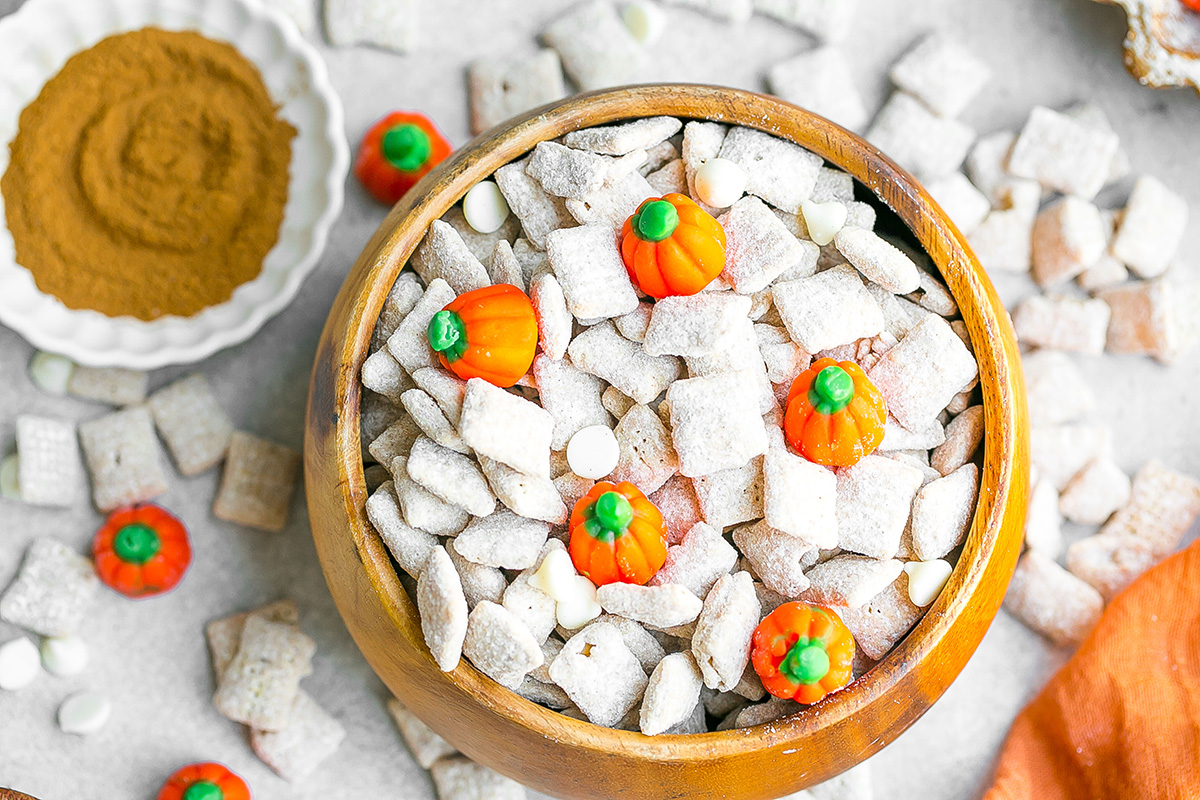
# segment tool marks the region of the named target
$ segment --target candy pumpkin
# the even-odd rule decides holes
[[[852,635],[836,614],[820,606],[790,601],[780,606],[761,621],[752,636],[751,661],[765,688],[773,696],[806,704],[816,703],[827,695],[846,686],[851,680],[855,643]]]
[[[477,377],[503,388],[511,387],[530,369],[538,342],[538,327],[531,301],[519,288],[508,284],[498,284],[474,290],[459,296],[431,319],[427,329],[428,341],[444,366],[464,380]]]
[[[158,800],[250,800],[251,794],[245,781],[222,764],[211,762],[205,762],[187,765],[170,776],[158,794]]]
[[[672,193],[659,198],[646,200],[624,224],[621,239],[622,258],[632,281],[644,293],[656,298],[678,295],[693,295],[702,290],[721,273],[725,265],[726,235],[720,224],[692,200],[681,194]]]
[[[96,570],[101,580],[112,589],[128,597],[142,597],[165,593],[177,585],[190,565],[191,549],[186,529],[180,521],[164,509],[154,504],[141,504],[117,509],[111,513],[93,539],[93,557]]]
[[[599,481],[575,504],[569,524],[570,536],[569,553],[576,569],[598,586],[618,582],[642,585],[648,582],[665,563],[667,544],[666,528],[660,510],[632,483]]]
[[[830,358],[821,358],[795,379],[788,394],[784,422],[784,433],[791,446],[810,461],[829,466],[851,466],[876,449],[883,439],[887,415],[886,404],[882,395],[857,364],[849,361],[838,363]]]
[[[366,190],[377,200],[388,205],[394,204],[431,169],[447,157],[453,148],[428,117],[419,113],[396,111],[388,114],[370,128],[361,142],[353,171]]]

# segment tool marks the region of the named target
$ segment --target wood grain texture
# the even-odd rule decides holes
[[[1006,312],[960,233],[914,179],[864,141],[825,120],[775,98],[738,90],[692,85],[652,85],[594,92],[537,110],[482,135],[434,170],[393,209],[361,254],[338,295],[320,340],[310,389],[305,454],[307,496],[314,539],[331,592],[358,646],[388,687],[425,722],[470,757],[549,795],[582,800],[693,798],[770,800],[818,783],[866,759],[904,731],[943,693],[975,650],[1000,605],[1020,549],[1028,481],[1028,428],[1018,348]],[[960,560],[939,600],[889,656],[848,688],[790,718],[756,728],[688,736],[649,737],[585,724],[528,702],[481,675],[465,661],[452,673],[441,673],[424,647],[416,609],[399,582],[384,544],[368,525],[363,509],[367,495],[360,456],[358,374],[387,291],[429,224],[456,203],[472,185],[542,141],[579,128],[659,113],[755,127],[799,143],[848,172],[874,192],[908,225],[938,266],[963,314],[978,361],[985,409],[984,461],[978,507]]]

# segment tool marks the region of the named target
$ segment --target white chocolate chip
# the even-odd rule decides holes
[[[462,212],[467,222],[475,230],[481,233],[491,233],[499,229],[509,217],[510,210],[495,181],[485,180],[478,183],[469,190],[463,200]]]
[[[0,497],[7,499],[20,500],[19,476],[19,455],[14,452],[0,461]]]
[[[80,735],[90,735],[100,730],[108,721],[112,709],[111,702],[105,697],[92,691],[81,691],[70,696],[60,705],[57,716],[59,726],[63,732]]]
[[[634,1],[623,7],[622,18],[625,25],[637,42],[643,45],[650,45],[657,41],[665,30],[667,20],[666,15],[656,4],[645,2]]]
[[[41,671],[37,648],[28,637],[19,637],[0,645],[0,690],[16,691],[30,684]]]
[[[831,243],[836,235],[846,224],[848,210],[846,205],[835,201],[820,203],[806,201],[801,204],[801,210],[811,241],[822,247]]]
[[[908,591],[911,602],[920,607],[928,606],[938,597],[953,571],[953,567],[943,559],[935,559],[928,561],[909,561],[904,564],[904,570],[908,576]]]
[[[726,208],[731,206],[744,195],[747,181],[747,175],[740,165],[730,159],[714,158],[704,163],[695,173],[694,185],[698,198],[706,204],[715,208]]]
[[[52,395],[61,396],[66,394],[68,383],[75,367],[74,363],[66,357],[45,352],[38,350],[31,359],[29,365],[29,372],[30,378],[34,385],[42,391]]]
[[[566,452],[567,461],[571,471],[580,477],[590,479],[600,479],[610,474],[617,465],[620,455],[620,449],[615,435],[611,429],[605,425],[592,425],[581,429],[572,436],[567,445]]]
[[[40,648],[42,665],[48,673],[61,677],[71,677],[82,673],[89,661],[89,650],[83,639],[75,636],[60,638],[47,638],[43,640]]]
[[[556,617],[559,624],[567,630],[575,630],[600,615],[603,610],[596,600],[596,588],[588,578],[578,575],[571,582],[568,590],[556,604]]]

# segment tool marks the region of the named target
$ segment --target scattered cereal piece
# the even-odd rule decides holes
[[[1030,444],[1031,461],[1041,479],[1048,481],[1058,490],[1062,490],[1079,471],[1095,458],[1112,456],[1112,431],[1103,425],[1084,423],[1036,426],[1031,429]]]
[[[926,484],[918,493],[912,504],[911,528],[912,546],[917,557],[923,561],[941,558],[963,542],[974,513],[979,484],[979,470],[974,464],[967,463],[945,476]]]
[[[1101,534],[1126,534],[1138,536],[1150,542],[1156,555],[1160,558],[1175,550],[1200,511],[1200,484],[1191,477],[1170,470],[1156,460],[1145,463],[1134,477],[1130,500],[1114,514],[1101,530]]]
[[[606,381],[639,403],[648,403],[664,391],[682,373],[682,366],[677,358],[670,356],[652,356],[643,347],[620,336],[611,322],[606,321],[589,328],[574,338],[568,348],[570,359],[575,366]]]
[[[598,378],[581,370],[567,360],[554,360],[539,354],[534,361],[532,370],[542,406],[555,418],[551,447],[555,451],[561,451],[566,447],[571,437],[580,430],[591,425],[609,426],[610,418],[601,401],[601,395],[605,384]]]
[[[36,351],[30,360],[28,370],[31,382],[40,390],[50,395],[61,396],[66,394],[69,381],[75,368],[74,362],[64,356],[54,354],[42,351]]]
[[[527,791],[520,784],[488,768],[462,757],[452,757],[438,760],[431,768],[432,776],[439,800],[524,800]]]
[[[535,564],[549,532],[549,525],[543,522],[520,517],[508,511],[501,511],[490,515],[476,517],[455,540],[455,548],[461,556],[476,563],[508,569],[524,569]]]
[[[703,603],[699,598],[682,585],[666,584],[643,586],[620,582],[614,582],[597,587],[597,600],[605,611],[630,619],[656,629],[667,629],[693,622],[699,616]]]
[[[991,201],[961,172],[955,172],[927,185],[927,191],[942,208],[963,234],[970,235],[982,224],[991,211]]]
[[[551,266],[562,288],[569,310],[578,319],[610,318],[629,313],[637,307],[638,300],[618,250],[615,234],[607,225],[585,225],[574,228],[561,228],[550,233],[547,239],[547,250]]]
[[[1091,200],[1105,183],[1120,141],[1115,133],[1093,128],[1062,113],[1040,106],[1033,109],[1027,122],[1013,146],[1008,160],[1008,169],[1015,177],[1035,179],[1045,187]]]
[[[511,246],[507,241],[502,239],[495,244],[488,260],[485,265],[492,285],[507,284],[515,286],[525,292],[527,288],[521,263],[513,251]]]
[[[815,565],[806,573],[811,585],[801,596],[804,601],[829,606],[845,606],[855,609],[864,605],[895,581],[902,571],[902,563],[896,560],[877,560],[861,556],[843,554]]]
[[[791,234],[775,214],[758,197],[745,197],[735,203],[732,208],[718,219],[727,235],[727,255],[723,276],[739,294],[752,294],[766,288],[783,273],[795,270],[795,277],[807,277],[816,271],[817,250],[811,243],[803,242]]]
[[[570,132],[563,137],[564,144],[570,147],[595,153],[617,156],[624,155],[637,150],[647,150],[661,143],[681,130],[683,123],[677,118],[666,116],[642,118],[620,124],[587,128]]]
[[[411,448],[412,444],[421,434],[420,430],[407,414],[401,411],[399,419],[394,422],[370,443],[368,450],[372,459],[383,465],[390,465],[396,456],[406,456]]]
[[[239,613],[209,622],[205,628],[205,635],[210,649],[213,671],[218,682],[237,652],[239,647],[246,620],[250,615],[256,615],[271,621],[295,626],[299,626],[299,610],[294,601],[286,599],[268,604],[252,611]]]
[[[456,294],[446,281],[439,277],[432,280],[425,292],[399,324],[387,342],[387,348],[397,362],[411,374],[421,368],[434,366],[435,362],[434,355],[428,343],[427,328],[434,315],[455,299]]]
[[[422,435],[414,443],[407,462],[408,471],[411,478],[444,501],[460,506],[478,517],[485,517],[495,509],[495,499],[482,472],[474,461],[463,455],[443,447]]]
[[[1043,287],[1048,287],[1077,276],[1104,254],[1107,243],[1107,233],[1099,211],[1093,204],[1069,194],[1040,212],[1034,222],[1031,254],[1034,279]]]
[[[650,499],[662,513],[668,534],[669,544],[677,544],[694,525],[702,520],[699,504],[691,480],[677,474],[667,480],[660,489],[650,495]]]
[[[679,461],[670,435],[659,416],[647,406],[635,405],[621,418],[613,432],[616,446],[616,462],[613,468],[601,475],[576,473],[588,478],[601,478],[610,474],[614,482],[630,481],[647,493],[653,493],[679,470]],[[568,459],[572,455],[568,445]],[[579,437],[578,433],[572,443]]]
[[[834,472],[787,451],[785,447],[775,446],[768,449],[763,465],[765,520],[771,527],[817,547],[829,548],[838,545],[838,525],[835,509],[837,490],[837,478]]]
[[[118,368],[96,368],[83,365],[76,365],[67,383],[67,392],[75,396],[115,406],[128,406],[142,403],[146,398],[149,377],[148,373]]]
[[[953,571],[953,567],[941,558],[927,561],[909,561],[902,566],[908,578],[908,595],[911,602],[920,607],[927,607],[937,599]]]
[[[463,441],[480,455],[495,459],[517,470],[533,476],[549,479],[549,454],[554,424],[553,416],[537,404],[495,386],[480,378],[472,378],[467,382],[459,425]]]
[[[768,380],[773,384],[789,386],[796,377],[810,365],[812,359],[802,348],[792,342],[785,329],[771,325],[763,324],[754,324],[754,330],[765,367]]]
[[[449,422],[455,426],[459,424],[466,385],[465,381],[443,369],[426,367],[414,371],[412,376],[415,384],[435,400]]]
[[[543,141],[536,146],[526,169],[527,173],[540,183],[543,189],[554,196],[570,199],[581,200],[616,182],[634,170],[646,157],[645,151],[636,151],[620,158],[616,158],[570,148],[552,141]]]
[[[591,0],[575,6],[549,26],[542,34],[543,39],[560,54],[565,71],[580,89],[586,91],[621,84],[633,77],[641,66],[644,51],[638,41],[622,22],[613,4],[604,0]]]
[[[894,418],[889,416],[886,421],[884,437],[877,449],[881,454],[904,450],[925,450],[938,447],[944,443],[946,438],[946,431],[938,420],[934,419],[917,430],[910,430],[899,424]]]
[[[649,323],[644,335],[644,349],[652,356],[668,355],[695,356],[711,355],[729,348],[738,329],[738,323],[749,315],[751,298],[727,293],[703,292],[695,295],[664,297],[654,304]]]
[[[1023,355],[1022,361],[1026,382],[1030,421],[1033,425],[1073,422],[1085,416],[1096,408],[1096,397],[1077,365],[1066,354],[1051,350],[1040,350]]]
[[[1031,550],[1022,557],[1017,566],[1004,601],[1004,607],[1022,622],[1060,645],[1078,644],[1098,621],[1103,609],[1104,601],[1101,595],[1092,587],[1037,551]]]
[[[1159,561],[1160,556],[1151,542],[1134,534],[1116,533],[1101,533],[1074,542],[1067,550],[1067,566],[1069,571],[1096,589],[1106,601],[1110,601],[1140,575]]]
[[[451,424],[433,398],[423,391],[415,388],[402,393],[400,400],[402,405],[421,432],[442,446],[463,454],[469,454],[471,450],[458,431]]]
[[[106,512],[118,507],[151,499],[165,493],[169,488],[150,412],[145,406],[136,406],[82,423],[79,427],[79,438],[92,481],[94,503],[99,510]],[[22,473],[22,489],[26,490],[25,477]]]
[[[864,605],[856,608],[833,607],[852,634],[859,651],[871,659],[881,659],[901,640],[923,614],[921,608],[912,602],[908,595],[906,584],[908,579],[906,575],[901,575]]]
[[[49,673],[58,677],[74,677],[81,674],[86,668],[90,659],[89,649],[85,641],[78,636],[56,637],[47,637],[42,640],[39,652],[42,666]]]
[[[383,540],[401,568],[412,577],[417,578],[428,556],[437,545],[437,540],[433,535],[410,526],[403,520],[392,482],[384,482],[365,502],[365,511],[372,526]]]
[[[753,0],[755,10],[807,32],[822,41],[832,42],[841,41],[847,37],[851,30],[857,3],[853,0]]]
[[[982,440],[984,429],[984,410],[981,404],[966,409],[954,418],[946,428],[946,440],[934,450],[930,458],[930,465],[942,475],[948,475],[957,470],[972,459]]]
[[[1145,278],[1155,277],[1165,272],[1177,252],[1187,227],[1188,205],[1185,199],[1168,188],[1159,180],[1150,176],[1140,176],[1137,181],[1121,216],[1111,247],[1111,253],[1139,276]]]
[[[1104,350],[1111,313],[1109,305],[1102,299],[1080,299],[1058,295],[1034,295],[1020,302],[1013,314],[1014,327],[1021,342],[1032,346],[1098,355]]]
[[[364,387],[384,396],[394,403],[398,404],[403,393],[414,386],[407,372],[399,364],[385,347],[371,354],[363,363],[360,373],[360,377]]]
[[[511,612],[523,623],[540,646],[546,641],[555,628],[557,621],[556,613],[557,607],[556,599],[534,584],[532,578],[541,566],[535,564],[521,572],[505,590],[502,605]],[[544,562],[547,554],[556,550],[566,552],[562,542],[556,539],[549,539],[542,548],[540,560]]]
[[[470,105],[472,134],[478,134],[504,121],[537,107],[567,96],[559,54],[549,49],[540,49],[534,54],[479,59],[471,63],[468,69],[468,89]]]
[[[84,482],[83,467],[75,425],[68,421],[22,414],[17,417],[15,427],[18,460],[14,463],[18,498],[33,505],[69,507],[79,498]]]
[[[1036,550],[1051,559],[1057,558],[1063,550],[1062,519],[1059,509],[1059,495],[1054,486],[1048,481],[1040,479],[1033,483],[1027,509],[1024,536],[1026,547]]]
[[[721,529],[763,517],[764,483],[762,473],[763,456],[753,458],[742,467],[725,469],[694,478],[693,484],[705,521],[716,528]]]
[[[111,715],[112,704],[106,697],[95,692],[85,690],[77,692],[67,697],[58,708],[57,721],[60,728],[64,733],[86,736],[98,732],[107,722]]]
[[[752,458],[765,452],[767,447],[765,426],[757,411],[752,389],[735,372],[717,376],[676,380],[667,390],[673,442],[680,461],[680,473],[693,478],[721,470],[742,467]]]
[[[982,90],[991,77],[991,69],[953,37],[941,32],[934,32],[927,35],[894,65],[889,74],[896,86],[919,99],[936,114],[943,117],[957,117]]]
[[[772,93],[791,103],[805,108],[853,131],[860,130],[869,119],[862,97],[852,78],[853,71],[842,49],[835,46],[824,46],[806,52],[771,67],[768,73],[768,80]]]
[[[760,607],[750,574],[744,571],[724,576],[718,580],[705,599],[691,643],[691,650],[700,668],[706,687],[727,692],[738,684],[749,661],[751,636],[760,619]]]
[[[416,596],[424,639],[432,657],[442,671],[448,672],[456,668],[460,659],[467,628],[468,606],[459,576],[449,556],[443,547],[434,547],[418,577]]]
[[[468,248],[460,235],[452,226],[441,220],[435,220],[410,260],[411,265],[428,286],[436,277],[444,280],[456,294],[461,294],[490,285],[490,279],[484,266]]]
[[[213,514],[219,519],[267,531],[280,531],[285,526],[295,483],[296,474],[301,464],[301,455],[293,449],[278,445],[240,431],[235,431],[232,435],[219,489],[213,505]]]
[[[1089,463],[1064,488],[1059,501],[1059,510],[1071,523],[1101,525],[1118,509],[1128,502],[1131,492],[1130,478],[1109,458],[1099,458]]]
[[[930,182],[947,176],[960,168],[975,138],[975,131],[960,121],[937,117],[912,96],[903,92],[894,92],[878,115],[866,135],[867,140],[915,175],[921,181]]]
[[[804,573],[817,549],[806,541],[773,528],[763,519],[755,523],[738,528],[732,533],[734,542],[767,588],[786,598],[797,597],[810,586]]]
[[[550,665],[549,672],[554,682],[563,688],[588,719],[597,725],[614,726],[639,703],[647,685],[647,676],[637,659],[625,644],[618,629],[610,623],[597,621],[570,638],[561,652]]]
[[[966,160],[965,170],[974,185],[987,196],[994,206],[1000,206],[1004,187],[1010,179],[1007,172],[1007,164],[1009,155],[1016,140],[1016,134],[1010,131],[999,131],[980,137],[976,142]]]
[[[1133,282],[1098,292],[1096,296],[1099,301],[1106,303],[1111,312],[1106,341],[1107,350],[1112,353],[1150,355],[1165,363],[1173,362],[1187,342],[1184,321],[1194,308],[1177,288],[1162,277],[1153,280]]]
[[[526,474],[485,456],[479,456],[480,466],[491,488],[501,502],[520,516],[556,524],[564,524],[568,516],[568,508],[550,479]]]
[[[646,175],[646,180],[656,196],[663,196],[671,193],[688,194],[686,163],[681,159],[673,159],[657,170]]]
[[[371,350],[375,351],[384,345],[401,321],[413,308],[424,292],[423,286],[415,273],[405,269],[398,275],[385,299],[372,337]]]
[[[311,660],[316,644],[292,624],[273,622],[252,614],[245,621],[238,651],[224,672],[214,696],[214,702],[219,712],[230,719],[263,731],[280,731],[287,725],[299,687],[299,680],[311,671]]]
[[[479,564],[467,560],[457,553],[453,538],[446,540],[445,548],[459,575],[468,606],[472,609],[481,602],[486,600],[499,604],[508,585],[507,578],[500,569]]]
[[[414,0],[402,0],[386,4],[364,0],[329,0],[324,6],[325,27],[331,44],[339,48],[358,44],[378,46],[404,53],[411,51],[415,47],[418,36],[418,3]]]
[[[666,656],[655,668],[649,679],[639,714],[641,732],[647,735],[654,735],[666,732],[670,728],[686,719],[696,707],[700,700],[700,691],[703,684],[702,676],[693,656],[688,652],[680,652]]]
[[[393,451],[403,444],[402,452],[406,452],[412,438],[420,433],[402,409],[383,396],[368,391],[361,395],[359,435],[361,454],[365,463],[388,463],[394,455]],[[371,450],[388,451],[387,457],[381,461]],[[401,431],[412,430],[412,437],[406,440]]]
[[[991,212],[968,236],[968,240],[981,265],[987,272],[1004,272],[1022,273],[1030,271],[1032,242],[1032,220],[1016,209],[999,209]]]
[[[44,636],[59,637],[72,635],[78,628],[99,584],[92,562],[53,538],[37,538],[30,544],[16,578],[0,598],[0,619]]]
[[[508,688],[516,688],[527,673],[543,663],[544,657],[539,645],[525,625],[510,611],[501,605],[483,600],[472,610],[469,619],[463,653],[477,669]]]
[[[529,242],[540,250],[545,250],[547,235],[557,229],[570,226],[574,223],[562,200],[546,193],[538,182],[525,171],[531,156],[521,160],[504,165],[494,173],[494,177],[510,209],[520,220],[522,228]],[[514,253],[521,259],[521,251],[514,244]]]
[[[36,679],[42,670],[37,646],[27,637],[21,636],[0,644],[0,690],[9,691],[16,691],[26,687]]]
[[[911,430],[920,428],[938,415],[956,394],[976,377],[978,370],[974,357],[945,320],[935,315],[928,315],[909,331],[897,345],[888,350],[867,374],[886,399],[888,410],[898,422]]]
[[[796,144],[757,130],[741,127],[733,127],[724,139],[718,156],[738,164],[747,174],[746,191],[778,208],[791,213],[797,213],[801,203],[810,197],[822,164],[821,158]]]
[[[868,455],[853,466],[839,469],[837,480],[837,509],[839,546],[846,550],[880,559],[892,558],[896,553],[907,523],[912,502],[923,481],[923,473],[918,469],[892,459]]]
[[[810,353],[875,335],[883,331],[884,321],[879,305],[865,287],[856,270],[847,264],[809,277],[775,284],[773,288],[773,301],[793,341]]]
[[[684,359],[691,378],[738,375],[756,397],[759,414],[768,414],[778,408],[773,389],[767,377],[763,356],[758,347],[758,339],[753,322],[748,318],[738,320],[737,329],[730,339],[730,347],[709,356],[692,356]],[[664,413],[661,404],[658,412]]]
[[[345,729],[338,720],[323,709],[305,692],[298,691],[286,724],[280,731],[272,732],[250,729],[250,744],[258,758],[284,779],[294,783],[302,781],[339,748],[346,735]]]
[[[834,244],[844,257],[869,280],[896,294],[905,294],[920,289],[920,274],[912,260],[900,250],[871,231],[853,227],[845,227],[835,235]]]
[[[697,597],[705,597],[719,578],[733,570],[739,554],[724,538],[719,530],[704,522],[698,522],[685,534],[679,544],[668,549],[665,564],[649,583],[655,586],[674,584],[684,587]]]
[[[424,769],[430,769],[436,761],[456,755],[458,751],[411,712],[396,697],[389,697],[387,701],[387,710],[393,718],[416,762]]]

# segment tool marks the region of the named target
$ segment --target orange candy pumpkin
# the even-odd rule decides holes
[[[191,562],[192,554],[187,532],[181,521],[159,506],[147,503],[120,508],[112,512],[93,539],[93,557],[96,570],[101,580],[112,589],[128,597],[134,598],[155,595],[169,591],[179,583]]]
[[[846,686],[852,678],[852,665],[855,649],[854,637],[836,614],[820,606],[790,601],[782,605],[762,620],[755,630],[752,638],[751,661],[765,688],[772,696],[807,704],[816,703],[829,694]]]
[[[498,284],[480,288],[461,295],[432,317],[427,329],[428,340],[444,366],[464,380],[477,377],[503,388],[511,387],[530,369],[538,342],[538,327],[531,301],[519,288],[508,284]]]
[[[569,525],[570,535],[569,554],[577,570],[598,586],[618,582],[645,585],[665,564],[667,545],[666,527],[660,510],[632,483],[599,481],[574,506]]]
[[[622,258],[632,281],[644,293],[656,298],[683,295],[694,295],[703,289],[721,273],[725,265],[726,235],[720,224],[687,196],[673,193],[644,201],[623,226],[621,242]]]
[[[244,780],[223,765],[215,762],[205,762],[187,765],[170,776],[158,794],[158,800],[250,800],[251,796],[250,790]]]
[[[793,448],[810,461],[828,466],[851,466],[876,449],[883,439],[887,415],[886,404],[882,395],[857,364],[849,361],[838,363],[830,358],[821,358],[795,379],[788,395],[784,420],[785,436]]]

